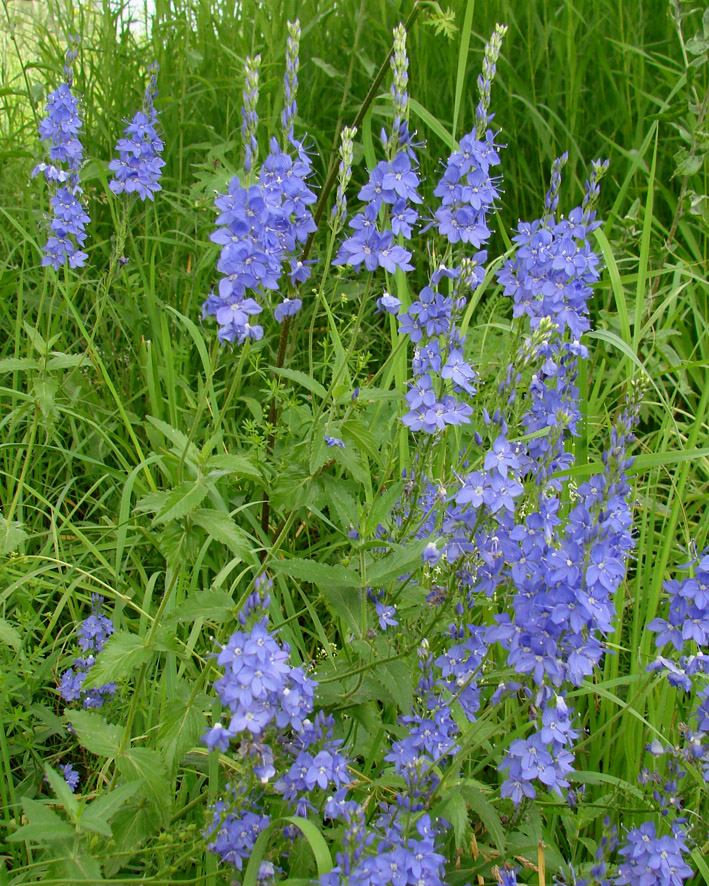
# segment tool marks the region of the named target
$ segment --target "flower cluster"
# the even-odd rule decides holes
[[[86,676],[95,663],[95,655],[99,653],[114,630],[113,622],[102,610],[103,599],[97,594],[92,594],[92,614],[79,625],[78,632],[79,636],[78,645],[88,655],[76,658],[73,665],[62,674],[59,686],[60,694],[65,701],[70,702],[81,700],[84,708],[100,709],[108,697],[113,696],[116,690],[116,683],[109,683],[102,686],[85,690],[83,686]]]
[[[271,783],[273,792],[282,796],[300,816],[314,810],[315,791],[323,802],[329,789],[339,790],[349,783],[348,762],[339,750],[342,741],[332,738],[332,720],[319,715],[311,720],[315,682],[300,668],[289,664],[289,649],[268,630],[269,583],[259,578],[258,588],[248,600],[239,617],[244,630],[235,632],[217,656],[217,663],[224,668],[224,674],[213,684],[222,704],[231,712],[228,726],[217,723],[204,734],[203,740],[210,750],[226,751],[234,739],[240,739],[238,753],[249,760],[250,776],[262,791]],[[240,869],[260,831],[268,825],[269,817],[244,792],[231,789],[230,802],[220,801],[213,810],[213,822],[208,831],[211,850]]]
[[[709,655],[702,651],[709,643],[709,556],[706,552],[681,568],[686,569],[693,567],[694,574],[683,579],[666,581],[664,587],[670,596],[667,618],[657,617],[648,623],[647,629],[657,634],[655,641],[658,649],[670,644],[679,655],[677,660],[661,655],[648,666],[648,671],[663,671],[670,685],[691,695],[694,701],[690,716],[691,723],[687,726],[684,736],[684,758],[702,764],[704,780],[709,781],[709,663]]]
[[[269,291],[279,291],[284,267],[288,263],[288,277],[292,291],[274,310],[275,319],[280,323],[300,310],[303,301],[295,295],[296,285],[305,282],[310,276],[310,263],[297,259],[297,251],[316,228],[309,206],[315,202],[315,196],[305,182],[312,172],[312,163],[301,142],[294,138],[292,122],[296,107],[295,96],[299,29],[296,24],[290,27],[287,67],[285,78],[289,100],[284,122],[288,143],[296,152],[295,158],[281,148],[275,138],[271,140],[270,151],[260,170],[257,184],[242,184],[238,176],[234,176],[228,186],[228,194],[216,197],[215,204],[221,213],[216,221],[220,227],[211,236],[212,241],[222,246],[217,268],[222,275],[217,293],[212,292],[202,306],[203,317],[214,316],[219,326],[219,341],[241,344],[248,339],[259,340],[263,335],[263,328],[251,320],[264,309],[247,291],[263,300]],[[247,81],[244,93],[243,132],[246,143],[245,169],[248,173],[257,155],[256,126],[256,103],[258,95],[258,59],[247,59]]]
[[[686,841],[686,834],[681,824],[677,822],[673,823],[671,835],[657,836],[654,823],[649,821],[627,833],[626,841],[619,851],[625,860],[619,867],[619,874],[614,882],[617,886],[641,884],[645,886],[682,886],[682,882],[692,876],[693,872],[683,858],[689,851]]]
[[[408,128],[408,95],[406,91],[408,79],[408,60],[406,54],[406,31],[401,24],[394,31],[394,53],[391,61],[393,73],[392,95],[396,114],[392,134],[382,133],[382,142],[389,156],[369,171],[369,181],[359,192],[359,199],[367,202],[365,208],[348,222],[354,233],[343,241],[333,264],[337,266],[348,265],[358,272],[362,265],[371,273],[381,267],[393,274],[398,269],[405,272],[413,270],[410,260],[413,254],[394,239],[405,240],[412,238],[413,226],[418,222],[418,212],[411,204],[420,205],[423,201],[418,191],[419,183],[416,156]],[[380,215],[384,220],[384,229],[380,223]]]
[[[145,92],[142,110],[137,112],[124,130],[124,137],[117,142],[116,149],[120,157],[109,162],[109,169],[115,174],[109,185],[114,194],[127,193],[137,193],[142,201],[146,199],[154,200],[154,193],[160,190],[161,170],[165,163],[161,156],[164,145],[157,131],[158,114],[154,105],[154,100],[157,95],[157,75],[158,67],[156,62],[149,70],[151,76]]]
[[[82,249],[86,239],[85,227],[90,220],[80,199],[81,191],[79,173],[83,160],[83,148],[78,136],[83,124],[79,114],[79,100],[72,94],[73,74],[71,65],[78,52],[77,48],[70,46],[66,53],[64,71],[65,79],[56,90],[49,95],[46,106],[47,116],[39,123],[39,138],[49,143],[49,163],[40,163],[33,171],[33,176],[41,172],[55,190],[49,201],[54,214],[49,224],[50,234],[44,249],[43,266],[51,266],[56,270],[68,262],[71,268],[84,266],[88,256]]]

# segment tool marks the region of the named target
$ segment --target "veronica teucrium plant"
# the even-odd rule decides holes
[[[512,248],[491,273],[488,254],[502,182],[502,147],[491,109],[492,86],[506,28],[498,25],[485,49],[474,124],[447,159],[428,202],[419,170],[416,138],[409,125],[409,80],[405,28],[398,26],[391,55],[393,124],[381,131],[382,158],[369,170],[357,195],[360,205],[348,219],[347,187],[352,175],[354,128],[344,128],[330,230],[341,236],[334,262],[342,282],[367,274],[366,292],[377,291],[376,308],[397,318],[399,343],[411,357],[399,418],[410,434],[410,460],[386,512],[373,526],[364,514],[352,514],[348,536],[360,573],[360,624],[341,640],[358,648],[375,683],[386,683],[382,662],[400,658],[416,676],[409,696],[383,708],[377,755],[367,757],[351,736],[356,730],[346,713],[319,710],[319,673],[334,681],[332,670],[290,666],[287,646],[268,623],[269,580],[263,575],[240,618],[241,626],[216,654],[221,675],[214,685],[224,716],[203,737],[209,749],[236,753],[242,777],[230,783],[206,832],[211,850],[239,869],[259,862],[258,880],[267,882],[286,866],[284,843],[248,862],[263,832],[275,833],[279,815],[288,840],[298,833],[296,818],[310,819],[333,836],[336,866],[320,875],[321,884],[441,884],[449,881],[451,843],[460,847],[465,825],[450,823],[451,795],[470,796],[484,780],[510,822],[521,821],[538,798],[572,810],[584,799],[577,775],[577,746],[586,728],[576,710],[576,698],[598,673],[614,626],[615,604],[633,549],[629,449],[637,421],[643,388],[631,382],[603,453],[601,471],[573,485],[574,446],[582,424],[578,374],[589,353],[583,337],[591,328],[589,305],[602,269],[591,235],[600,225],[595,209],[608,162],[595,161],[580,204],[564,214],[559,198],[566,153],[554,162],[541,216],[517,225]],[[278,322],[303,306],[294,288],[311,274],[294,256],[314,228],[309,159],[294,134],[298,26],[290,25],[287,45],[282,147],[275,143],[257,171],[258,60],[247,60],[244,99],[245,176],[217,198],[220,287],[204,302],[203,315],[216,317],[221,342],[258,341],[264,331],[252,321],[279,292],[284,300],[273,311]],[[618,834],[610,824],[588,872],[568,871],[575,883],[679,884],[689,876],[687,822],[676,815],[649,819]],[[497,374],[477,363],[468,339],[470,294],[492,278],[510,307],[509,359]],[[669,620],[655,619],[658,643],[707,642],[702,586],[693,581],[675,587]],[[363,564],[378,552],[414,550],[416,558],[396,581],[369,586]],[[706,765],[706,691],[702,692],[688,730],[683,760]],[[673,683],[687,689],[694,673],[704,673],[703,658],[658,661]],[[514,885],[519,871],[512,857],[498,857],[497,881]],[[415,293],[406,305],[388,291],[392,279],[404,276]],[[358,683],[341,680],[343,706],[364,704]],[[347,450],[347,440],[325,434],[326,448]],[[413,247],[414,233],[429,235],[424,251]],[[413,271],[429,280],[417,292]]]
[[[160,181],[162,167],[166,164],[161,156],[164,146],[163,142],[158,133],[158,114],[153,103],[157,95],[157,79],[158,67],[156,63],[149,68],[150,79],[146,88],[142,107],[125,127],[123,138],[118,141],[116,148],[119,157],[110,161],[109,168],[114,175],[108,185],[114,194],[137,193],[141,201],[154,200],[154,194],[161,189]]]
[[[47,116],[39,123],[39,138],[49,144],[49,162],[42,162],[34,168],[32,175],[43,174],[51,189],[50,205],[53,212],[49,225],[49,233],[42,261],[42,266],[51,266],[56,270],[67,263],[71,268],[84,267],[88,256],[82,249],[86,239],[86,226],[90,220],[81,200],[80,170],[83,162],[83,147],[78,137],[83,125],[80,115],[79,100],[72,92],[73,80],[72,65],[78,54],[79,38],[71,38],[69,49],[65,52],[64,81],[48,97],[46,107]]]
[[[320,179],[298,109],[301,28],[297,20],[286,25],[282,106],[259,118],[262,75],[278,70],[253,52],[243,63],[240,167],[215,197],[213,288],[200,286],[205,336],[216,335],[210,355],[192,321],[175,310],[161,327],[163,355],[183,320],[210,375],[197,397],[170,404],[170,422],[195,419],[187,434],[160,417],[161,390],[179,390],[143,338],[142,362],[151,431],[170,443],[147,457],[94,340],[111,289],[144,276],[121,274],[130,208],[138,199],[160,205],[164,146],[156,106],[158,65],[150,66],[141,109],[128,121],[109,164],[111,192],[124,204],[91,334],[69,293],[64,296],[129,430],[137,461],[121,498],[115,578],[133,558],[131,495],[143,484],[134,512],[155,514],[147,534],[167,568],[151,568],[143,598],[121,589],[111,610],[95,593],[62,658],[51,691],[85,756],[46,770],[57,804],[20,797],[17,842],[38,833],[31,815],[69,815],[57,841],[83,865],[96,841],[125,829],[120,858],[132,860],[132,820],[139,821],[145,846],[159,828],[183,827],[163,796],[171,790],[206,808],[204,822],[187,837],[206,856],[204,882],[236,877],[250,886],[283,881],[328,886],[457,886],[546,882],[545,849],[558,886],[680,886],[689,879],[704,825],[685,809],[709,780],[709,555],[692,548],[682,578],[665,584],[667,609],[654,607],[648,626],[659,651],[643,684],[671,699],[678,716],[649,739],[633,790],[608,773],[589,771],[589,740],[600,691],[605,663],[630,652],[618,640],[624,581],[634,557],[632,450],[645,388],[631,377],[597,429],[585,407],[594,299],[601,279],[599,197],[608,161],[594,160],[578,201],[566,204],[563,175],[568,153],[556,157],[536,218],[517,221],[508,238],[499,236],[507,145],[495,119],[493,91],[507,27],[498,24],[484,48],[471,124],[427,182],[415,120],[427,119],[413,99],[405,25],[394,28],[392,46],[356,118],[338,132],[339,147]],[[60,86],[49,95],[39,133],[49,155],[33,172],[46,177],[53,214],[42,263],[55,269],[86,265],[80,104],[72,91],[76,46],[71,41]],[[195,586],[222,557],[221,544],[233,557],[201,595]],[[199,646],[203,620],[218,625],[206,651]],[[80,575],[110,592],[109,581],[81,565]],[[114,798],[79,799],[73,792],[102,793],[105,781]],[[30,404],[41,413],[45,388],[36,385]],[[121,724],[109,723],[121,698],[128,703]],[[208,411],[215,434],[198,443]],[[102,758],[99,778],[87,763],[89,753]],[[374,143],[370,136],[375,111],[383,125]],[[155,602],[158,573],[165,576],[164,594]],[[218,416],[217,390],[230,389]],[[267,413],[254,390],[272,399]],[[242,435],[255,450],[237,452]]]

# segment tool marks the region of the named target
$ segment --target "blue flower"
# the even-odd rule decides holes
[[[84,267],[88,256],[81,248],[86,240],[85,228],[90,219],[80,199],[81,191],[79,172],[83,159],[83,148],[78,136],[83,124],[80,117],[78,101],[71,91],[73,80],[71,63],[76,56],[76,50],[70,48],[66,53],[65,82],[49,95],[46,106],[47,117],[39,123],[39,135],[41,140],[49,142],[49,164],[41,163],[33,169],[33,176],[42,173],[50,184],[57,187],[49,202],[54,213],[49,226],[50,234],[44,248],[43,267],[51,266],[56,270],[68,262],[71,268]]]
[[[74,792],[78,786],[80,778],[79,774],[69,762],[58,767],[71,791]]]
[[[120,157],[109,162],[109,169],[115,174],[108,185],[115,194],[137,192],[141,200],[149,199],[154,201],[154,193],[160,190],[161,169],[166,164],[160,156],[165,145],[157,132],[157,123],[158,113],[154,106],[154,100],[157,95],[157,63],[151,67],[152,74],[145,91],[142,111],[137,112],[125,128],[124,137],[117,142],[116,149]]]

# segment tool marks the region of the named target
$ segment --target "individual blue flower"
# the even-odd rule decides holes
[[[326,445],[331,448],[334,447],[345,448],[345,444],[343,440],[329,435],[325,435],[324,438]]]
[[[385,631],[388,626],[396,626],[400,623],[396,617],[396,607],[393,605],[387,605],[380,602],[376,602],[375,606],[381,630]]]
[[[390,314],[397,314],[401,307],[401,300],[395,296],[390,295],[388,292],[385,292],[377,301],[377,311],[383,311]]]
[[[289,316],[293,316],[299,312],[302,306],[302,300],[298,298],[286,298],[274,309],[274,317],[279,323]]]
[[[115,194],[126,193],[137,193],[141,200],[149,199],[154,201],[154,193],[160,190],[161,170],[165,163],[161,156],[164,144],[157,131],[158,113],[154,106],[154,100],[157,95],[157,63],[151,66],[151,77],[145,91],[142,110],[137,112],[125,128],[124,137],[117,142],[116,149],[120,157],[109,162],[109,169],[115,174],[108,185]]]

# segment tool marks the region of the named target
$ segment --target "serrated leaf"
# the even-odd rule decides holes
[[[476,814],[493,840],[498,851],[504,855],[506,841],[505,832],[500,817],[497,812],[477,786],[471,782],[463,782],[460,787],[462,795],[469,808]]]
[[[369,535],[375,532],[378,526],[386,521],[390,514],[392,509],[400,499],[404,491],[405,485],[405,481],[398,481],[389,485],[385,491],[375,499],[366,517],[365,533]]]
[[[380,587],[421,566],[422,560],[422,553],[427,541],[420,539],[409,543],[405,546],[397,546],[391,554],[377,561],[367,568],[366,575],[366,581],[368,586]]]
[[[184,481],[168,493],[167,497],[153,519],[152,525],[164,524],[184,517],[196,510],[210,491],[212,484],[206,477],[202,476],[197,481]]]
[[[13,520],[8,520],[0,513],[0,556],[5,556],[15,551],[23,541],[27,538],[27,534],[24,530],[22,524]]]
[[[54,421],[58,413],[55,400],[58,389],[58,383],[55,378],[47,377],[34,377],[32,385],[32,389],[35,403],[41,412],[45,420],[50,421]]]
[[[357,447],[377,464],[381,466],[383,457],[381,447],[372,433],[359,419],[350,419],[342,423],[341,428],[342,436],[347,440],[353,441]]]
[[[330,509],[330,514],[333,518],[333,508],[336,513],[341,525],[345,530],[349,530],[350,526],[354,526],[359,529],[357,525],[358,519],[358,509],[354,498],[347,487],[347,481],[335,478],[328,485],[328,505]]]
[[[85,689],[95,688],[128,676],[142,665],[148,662],[154,653],[150,648],[145,646],[142,639],[136,635],[124,630],[118,630],[108,640],[98,656],[95,663],[88,673],[82,685]]]
[[[329,448],[326,446],[323,433],[318,429],[315,434],[310,452],[309,465],[309,471],[311,475],[316,475],[331,456]]]
[[[704,162],[704,153],[697,154],[692,153],[685,149],[681,149],[674,155],[675,163],[675,175],[684,177],[693,175],[700,170]]]
[[[110,877],[117,872],[126,861],[121,862],[121,856],[126,855],[129,859],[143,843],[160,829],[161,825],[160,817],[156,812],[154,805],[143,800],[133,803],[129,803],[123,806],[114,817],[112,831],[115,844],[115,851],[113,859],[107,862],[107,873]]]
[[[100,862],[92,856],[85,854],[77,855],[66,856],[57,862],[57,868],[61,878],[72,884],[81,883],[95,884],[103,881],[102,868]]]
[[[29,370],[38,370],[41,368],[41,364],[37,360],[30,358],[7,358],[0,361],[0,372],[24,371]]]
[[[269,565],[272,570],[289,576],[293,578],[309,582],[325,592],[330,587],[358,587],[360,583],[359,574],[343,566],[333,566],[302,558],[293,558],[286,560],[276,560]]]
[[[253,559],[253,543],[248,536],[234,521],[227,513],[211,509],[197,509],[191,516],[192,522],[202,528],[213,538],[226,546],[238,557],[242,559]]]
[[[80,745],[90,752],[102,757],[114,757],[118,753],[121,743],[123,731],[119,726],[108,724],[104,718],[98,713],[85,710],[67,712],[66,720],[70,723],[76,735]]]
[[[410,665],[401,659],[392,660],[378,663],[371,671],[371,675],[385,687],[402,713],[409,715],[413,699],[413,685]],[[387,650],[380,648],[379,655],[386,655]]]
[[[249,457],[237,454],[221,454],[209,457],[203,466],[207,469],[215,469],[237,474],[240,477],[245,477],[258,480],[262,478],[262,472],[258,466],[253,463]]]
[[[4,619],[0,618],[0,643],[10,647],[17,651],[21,649],[22,643],[20,634],[11,624]]]
[[[139,790],[141,782],[135,779],[134,781],[121,785],[106,793],[100,795],[83,809],[79,822],[79,827],[105,834],[105,828],[109,828],[107,836],[112,836],[109,822],[119,811]]]
[[[168,617],[169,621],[186,622],[194,622],[197,618],[201,617],[208,621],[220,623],[228,619],[234,610],[235,604],[231,595],[224,590],[212,588],[191,595],[171,612]]]
[[[333,615],[342,619],[348,630],[353,632],[356,636],[361,637],[361,605],[358,592],[351,587],[343,588],[331,585],[324,593],[324,598]]]
[[[26,321],[23,321],[23,327],[34,349],[43,357],[45,356],[50,346],[44,340],[40,333]],[[56,340],[56,336],[52,341],[52,342]]]
[[[363,485],[367,480],[368,476],[368,470],[363,465],[360,457],[357,451],[353,449],[338,447],[333,447],[330,451],[333,458],[344,467],[356,482]]]
[[[181,453],[187,450],[186,456],[193,462],[197,463],[199,454],[197,448],[184,433],[174,428],[167,423],[153,416],[146,416],[147,421],[163,434],[173,445]]]
[[[457,850],[462,847],[468,828],[468,812],[466,802],[459,791],[453,790],[447,792],[443,801],[432,810],[432,815],[437,819],[441,817],[449,821],[452,826],[455,840],[455,846]]]
[[[324,400],[328,396],[327,391],[324,386],[302,371],[276,367],[273,366],[269,368],[276,374],[289,379],[300,385]]]
[[[70,817],[75,821],[78,815],[79,809],[79,802],[72,792],[64,778],[54,769],[49,764],[45,764],[45,776],[53,792]]]
[[[163,490],[152,492],[142,496],[136,503],[133,510],[138,513],[146,512],[147,513],[156,513],[163,507],[170,492],[169,490]]]
[[[59,842],[73,839],[75,832],[74,828],[66,822],[46,805],[39,801],[23,796],[22,801],[23,811],[29,823],[8,836],[7,841],[12,842]]]
[[[206,718],[202,711],[206,698],[192,699],[190,691],[184,686],[178,686],[175,698],[167,700],[161,709],[158,734],[158,747],[169,772],[179,765],[187,751],[193,748],[207,727]]]
[[[164,762],[159,752],[153,749],[132,747],[116,758],[119,770],[124,777],[130,780],[138,779],[140,783],[140,790],[145,797],[153,802],[160,811],[163,819],[163,823],[166,823],[169,812],[172,793],[169,786]]]
[[[70,368],[74,368],[86,365],[90,362],[89,357],[85,354],[69,354],[58,352],[53,352],[47,363],[47,370],[58,370]]]

